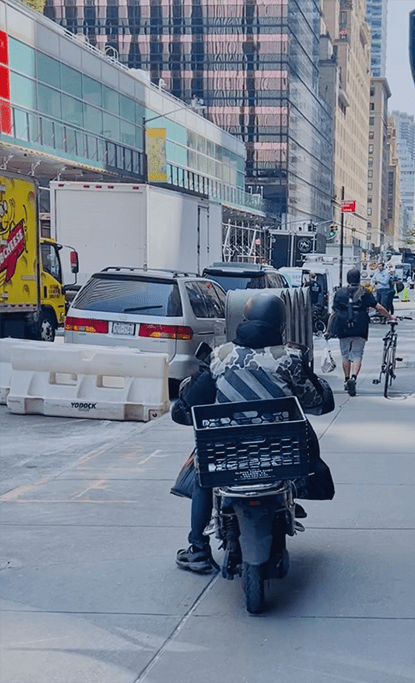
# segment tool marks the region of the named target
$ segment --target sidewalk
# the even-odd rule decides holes
[[[291,678],[298,683],[408,683],[415,680],[415,588],[413,578],[415,554],[415,364],[415,320],[399,324],[399,353],[403,358],[389,401],[383,398],[381,386],[371,384],[378,372],[384,326],[372,325],[355,398],[344,392],[337,339],[329,341],[338,365],[334,372],[326,376],[335,391],[336,411],[328,415],[310,418],[320,438],[322,456],[332,469],[337,494],[332,502],[307,501],[306,532],[288,540],[292,568],[284,581],[272,583],[267,592],[267,611],[258,618],[246,614],[240,580],[226,581],[218,575],[200,576],[178,570],[174,561],[176,550],[187,545],[189,502],[169,495],[169,488],[193,444],[193,429],[173,424],[169,415],[127,431],[126,436],[83,458],[77,465],[36,485],[10,491],[1,498],[2,589],[0,683],[210,683],[211,679],[231,683],[279,683]],[[414,315],[415,303],[398,304],[398,313]],[[316,340],[315,367],[319,373],[319,358],[324,341]],[[214,555],[220,561],[221,553],[213,540]]]

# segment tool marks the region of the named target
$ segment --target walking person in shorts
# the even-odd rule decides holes
[[[335,336],[339,338],[344,376],[344,389],[352,396],[356,396],[356,380],[361,368],[364,347],[368,337],[369,323],[368,308],[374,308],[383,316],[389,320],[396,320],[395,316],[391,315],[382,304],[377,302],[375,297],[360,284],[360,270],[352,269],[347,272],[347,287],[341,287],[336,291],[333,304],[333,311],[330,315],[326,337]]]

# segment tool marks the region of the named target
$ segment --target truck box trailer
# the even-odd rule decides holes
[[[50,186],[51,198],[51,234],[58,241],[72,244],[79,254],[80,260],[79,284],[84,284],[91,274],[109,266],[154,268],[199,273],[213,261],[221,259],[222,239],[222,206],[201,197],[146,184],[132,183],[52,182]],[[68,264],[63,263],[64,273],[68,272]]]

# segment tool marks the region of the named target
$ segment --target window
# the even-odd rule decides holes
[[[74,69],[63,64],[61,64],[61,69],[62,89],[69,94],[77,97],[82,99],[82,81],[80,72],[79,72]]]
[[[41,84],[38,84],[38,108],[40,112],[47,114],[55,118],[62,119],[61,102],[61,95],[58,91]]]
[[[100,107],[102,106],[101,84],[95,80],[84,75],[83,76],[83,86],[84,100],[90,103],[90,104],[94,104]]]
[[[96,133],[100,134],[103,129],[102,116],[102,111],[98,109],[87,104],[84,104],[84,123],[85,129]]]
[[[375,104],[374,103],[370,103],[370,111],[374,111],[375,107]],[[373,125],[372,123],[371,125]]]
[[[37,71],[38,79],[52,86],[59,88],[61,84],[60,79],[60,63],[57,61],[47,56],[42,53],[38,52],[37,55]]]
[[[367,215],[372,215],[372,208],[369,207],[367,210]]]
[[[368,177],[371,178],[373,177],[373,170],[369,169],[371,170],[368,170]]]
[[[74,98],[64,94],[62,94],[62,117],[66,122],[81,128],[83,127],[83,107],[82,102]]]
[[[15,39],[9,36],[9,60],[10,68],[30,76],[36,77],[36,54],[34,49]]]
[[[368,164],[369,167],[373,167],[374,161],[372,157],[369,157]]]
[[[369,154],[372,154],[374,150],[374,146],[373,144],[369,144],[369,149],[368,147]]]
[[[162,281],[140,278],[135,279],[120,275],[116,277],[106,274],[101,274],[94,277],[86,284],[73,303],[73,308],[95,311],[125,313],[142,316],[162,316],[173,317],[182,315],[181,301],[177,283],[168,280]]]
[[[19,104],[31,109],[37,109],[36,98],[36,83],[30,79],[11,72],[10,75],[11,100],[13,104]]]
[[[102,90],[103,106],[104,110],[117,115],[119,114],[119,97],[117,92],[111,89],[106,86],[102,86]]]
[[[374,131],[369,131],[369,139],[374,139]]]
[[[372,87],[370,89],[370,97],[373,97],[375,94],[375,89],[376,88]],[[372,37],[373,39],[373,35],[372,33]]]
[[[368,184],[368,190],[372,190],[373,188],[373,184],[374,183],[370,182]]]
[[[127,97],[121,94],[120,97],[120,115],[124,118],[129,120],[135,123],[135,105],[134,101]]]
[[[186,282],[186,290],[188,294],[190,303],[194,314],[197,318],[225,318],[225,311],[223,297],[219,297],[218,292],[219,288],[216,288],[213,282]]]
[[[372,196],[368,196],[367,199],[367,203],[369,203],[367,204],[372,203]]]
[[[374,125],[374,117],[369,117],[369,125],[372,126]]]
[[[41,245],[41,257],[44,271],[48,273],[60,282],[62,282],[60,260],[54,245],[46,243]]]

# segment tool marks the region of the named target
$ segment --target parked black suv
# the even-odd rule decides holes
[[[239,289],[289,288],[288,282],[284,276],[271,266],[266,265],[254,264],[246,262],[217,262],[203,270],[203,276],[220,284],[225,291]]]

